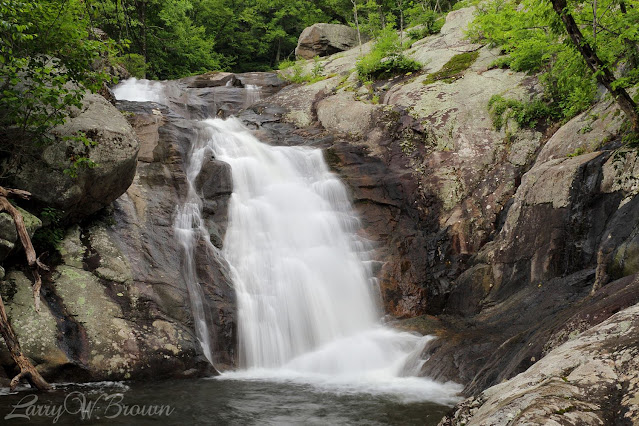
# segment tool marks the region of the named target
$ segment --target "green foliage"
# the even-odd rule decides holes
[[[494,62],[493,67],[504,68],[508,67],[515,71],[537,73],[545,89],[545,97],[559,106],[559,118],[566,120],[587,109],[595,99],[597,87],[596,80],[580,54],[567,36],[565,28],[549,1],[519,0],[493,0],[479,4],[475,22],[469,28],[469,37],[474,41],[488,42],[492,46],[499,47],[506,56]],[[568,3],[570,12],[581,27],[587,42],[610,69],[616,70],[620,76],[612,86],[625,88],[635,86],[639,81],[639,49],[639,26],[639,6],[636,1],[625,1],[625,13],[620,0],[600,0],[596,2],[573,1]]]
[[[466,70],[475,62],[479,55],[479,51],[474,51],[472,52],[467,52],[455,55],[438,71],[427,76],[427,77],[422,83],[427,85],[439,81],[443,81],[446,83],[450,83],[462,77],[465,70]]]
[[[313,83],[326,79],[328,77],[323,74],[324,70],[323,63],[318,59],[320,58],[315,56],[313,66],[310,73],[305,72],[304,68],[305,68],[307,62],[305,60],[293,61],[289,61],[287,60],[282,62],[279,67],[283,72],[279,74],[288,81],[298,84]]]
[[[361,58],[357,61],[356,68],[360,80],[379,79],[387,78],[398,75],[421,70],[421,64],[414,60],[405,56],[402,54],[403,48],[400,41],[399,36],[391,27],[387,27],[381,32],[374,45],[370,53]]]
[[[314,64],[312,70],[312,74],[313,78],[318,78],[323,76],[324,66],[322,62],[320,60],[318,56],[316,56],[312,59],[314,59]]]
[[[501,130],[507,123],[509,119],[513,118],[521,128],[533,128],[542,122],[546,122],[551,119],[556,119],[560,113],[555,106],[547,104],[540,100],[534,100],[531,102],[524,102],[514,99],[505,98],[500,95],[495,95],[489,100],[488,107],[494,125],[497,130]]]
[[[134,53],[128,53],[121,56],[117,56],[113,58],[113,62],[122,66],[134,77],[140,79],[145,78],[146,74],[146,65],[144,57],[142,55]]]
[[[323,0],[316,2],[296,0],[151,0],[128,2],[117,0],[95,0],[93,10],[93,18],[97,25],[115,40],[130,40],[129,48],[125,53],[138,54],[145,58],[147,75],[152,78],[174,78],[210,70],[256,71],[273,69],[283,58],[290,57],[296,46],[298,37],[304,28],[318,22],[346,22],[350,14],[349,2],[342,0]]]
[[[586,153],[586,149],[583,147],[578,147],[571,153],[566,156],[569,158],[577,157]]]
[[[407,10],[408,25],[416,27],[408,31],[408,36],[414,40],[419,40],[428,36],[439,33],[445,22],[444,18],[439,16],[434,10],[425,8],[418,4],[417,4]]]
[[[278,69],[283,71],[288,69],[292,67],[296,64],[296,61],[290,60],[291,59],[286,59],[282,61],[281,61],[278,66]]]
[[[396,19],[389,7],[383,3],[379,4],[374,0],[368,0],[357,8],[360,22],[360,31],[370,37],[375,38],[379,37],[384,29],[387,27],[394,27]]]
[[[105,73],[93,67],[100,59],[114,54],[115,46],[112,42],[98,40],[85,13],[85,3],[78,0],[70,0],[63,2],[51,0],[35,2],[11,1],[0,1],[0,94],[0,162],[4,164],[0,175],[8,173],[19,164],[23,157],[31,155],[45,144],[53,142],[49,132],[53,127],[63,124],[71,109],[81,107],[85,88],[94,90],[101,87],[107,77]]]

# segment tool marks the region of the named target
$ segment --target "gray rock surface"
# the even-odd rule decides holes
[[[359,44],[357,30],[345,25],[336,24],[318,23],[304,29],[298,40],[298,44],[295,50],[296,56],[305,59],[311,59],[316,56],[325,56],[351,49]],[[367,38],[362,34],[363,39],[362,42],[366,42]]]
[[[621,311],[600,324],[579,334],[571,335],[569,340],[551,351],[531,368],[509,380],[489,388],[478,395],[463,402],[457,406],[454,413],[441,422],[440,426],[464,424],[468,426],[479,425],[492,426],[507,425],[552,424],[588,425],[639,424],[639,303]]]
[[[53,207],[59,210],[67,221],[75,221],[90,215],[107,206],[122,194],[130,185],[135,174],[139,143],[129,124],[116,108],[101,96],[89,93],[85,96],[82,109],[72,113],[64,124],[53,129],[51,133],[55,140],[41,149],[35,149],[36,155],[26,159],[9,179],[5,186],[22,189],[31,192],[35,202],[42,206]],[[75,178],[62,172],[70,166],[69,158],[73,156],[86,156],[98,165],[94,168],[80,168]],[[65,139],[81,133],[98,144],[93,147],[87,147],[81,142]]]

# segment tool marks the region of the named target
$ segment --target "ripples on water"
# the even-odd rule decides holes
[[[112,394],[120,392],[123,396],[122,404],[130,405],[169,405],[175,409],[169,417],[130,417],[121,416],[110,419],[104,419],[105,404],[96,408],[91,419],[82,420],[80,415],[63,414],[57,424],[67,425],[88,424],[149,425],[352,425],[436,425],[450,408],[445,406],[426,401],[406,403],[400,397],[381,394],[327,392],[309,385],[258,380],[200,379],[150,383],[104,384],[96,386],[58,385],[58,389],[49,393],[38,394],[38,404],[61,405],[64,401],[65,396],[75,391],[83,392],[89,400],[96,400],[101,393]],[[30,394],[27,390],[0,397],[0,419],[4,418],[21,399]],[[1,420],[1,424],[28,424],[33,425],[52,424],[52,419],[45,417],[34,417],[30,420]]]

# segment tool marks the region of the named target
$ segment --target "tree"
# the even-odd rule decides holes
[[[636,104],[625,89],[617,83],[616,79],[608,64],[601,60],[591,45],[587,42],[569,10],[566,0],[551,0],[553,8],[560,17],[570,38],[599,82],[614,96],[619,106],[624,113],[631,124],[633,131],[639,131],[639,117]],[[597,27],[597,5],[595,1],[593,8],[593,36],[596,43]]]
[[[544,101],[556,111],[556,118],[566,120],[589,108],[596,99],[598,83],[604,85],[617,100],[621,102],[630,122],[634,128],[632,99],[622,94],[639,82],[639,70],[636,65],[639,42],[639,9],[636,1],[604,0],[554,3],[550,1],[519,0],[494,0],[479,5],[477,17],[468,29],[472,40],[500,47],[505,55],[494,62],[493,66],[510,68],[515,71],[535,73],[545,88]],[[567,32],[566,21],[570,29],[572,36]]]

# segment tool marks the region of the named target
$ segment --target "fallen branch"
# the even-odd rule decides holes
[[[40,271],[49,271],[46,266],[42,264],[36,254],[21,213],[9,202],[8,197],[13,196],[28,200],[31,194],[25,191],[0,187],[0,212],[6,211],[13,218],[17,232],[25,252],[26,258],[34,278],[33,293],[36,313],[40,311],[40,291],[42,283]],[[21,372],[11,380],[10,386],[12,390],[18,385],[21,379],[26,379],[34,387],[40,390],[47,390],[51,387],[41,376],[22,351],[17,337],[8,319],[3,301],[0,295],[0,332],[14,361]]]

